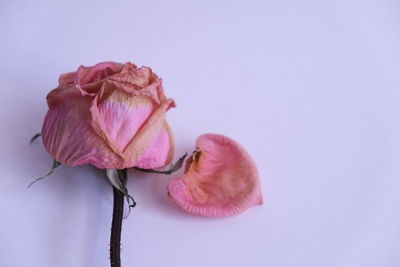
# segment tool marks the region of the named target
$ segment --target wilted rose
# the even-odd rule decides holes
[[[129,167],[154,168],[164,166],[170,161],[173,151],[173,139],[168,125],[165,120],[165,114],[168,109],[175,106],[173,99],[166,98],[163,91],[162,80],[148,67],[137,67],[130,63],[122,64],[110,62],[104,62],[91,67],[80,66],[77,71],[60,75],[59,86],[51,91],[47,97],[49,109],[42,128],[42,133],[44,145],[49,154],[57,161],[72,166],[90,164],[100,168],[124,169]]]

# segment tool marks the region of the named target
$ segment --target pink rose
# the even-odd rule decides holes
[[[57,161],[72,166],[90,164],[99,168],[120,169],[132,167],[137,167],[150,169],[164,166],[170,161],[173,151],[173,141],[170,129],[165,120],[165,114],[168,109],[175,106],[173,99],[166,98],[163,91],[162,80],[148,67],[137,68],[134,64],[130,63],[123,64],[110,62],[104,62],[91,67],[80,66],[77,71],[60,75],[59,86],[51,91],[47,97],[49,109],[42,128],[42,133],[44,145],[49,154]]]

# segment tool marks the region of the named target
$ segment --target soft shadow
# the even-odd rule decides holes
[[[101,177],[98,171],[89,166],[84,166],[72,168],[65,166],[54,178],[58,180],[53,183],[48,183],[48,192],[57,196],[58,213],[54,214],[53,226],[49,231],[55,234],[49,235],[48,246],[49,263],[53,266],[60,266],[64,263],[62,259],[68,255],[61,248],[75,251],[71,255],[80,255],[78,261],[80,266],[96,266],[100,257],[106,258],[108,252],[104,241],[109,230],[109,224],[112,205],[109,198],[110,188]],[[61,243],[60,236],[64,230],[68,234],[67,228],[74,232],[74,236],[80,236],[72,240],[65,240],[66,244],[63,246],[53,246],[53,244]],[[110,211],[105,210],[108,203]],[[68,259],[64,262],[71,262]]]
[[[43,244],[46,248],[48,259],[45,265],[58,266],[70,266],[71,262],[78,263],[78,266],[94,266],[98,265],[99,259],[107,260],[108,254],[108,239],[111,221],[112,205],[112,188],[104,178],[104,173],[90,166],[83,166],[72,168],[67,166],[63,166],[51,176],[36,183],[29,189],[24,189],[30,191],[31,199],[35,199],[34,194],[41,194],[42,201],[47,197],[49,201],[53,201],[51,210],[53,214],[49,217],[51,221],[49,229],[46,229],[46,233],[47,241]],[[72,260],[68,258],[71,255],[81,255],[76,259]],[[39,168],[32,168],[27,174],[37,172]],[[49,163],[49,159],[43,160]],[[73,235],[73,239],[67,237]]]

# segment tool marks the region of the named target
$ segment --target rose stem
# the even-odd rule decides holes
[[[113,186],[113,195],[114,199],[113,206],[113,212],[111,232],[110,243],[110,259],[111,267],[121,267],[120,251],[121,235],[122,224],[124,207],[124,195],[117,189]],[[120,173],[122,173],[120,178],[123,185],[127,184],[126,183],[127,177],[127,169],[123,169]]]

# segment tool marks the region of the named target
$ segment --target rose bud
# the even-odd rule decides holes
[[[187,163],[185,174],[180,178],[172,180],[168,187],[168,192],[170,197],[179,207],[188,212],[205,216],[229,216],[243,212],[252,206],[262,204],[262,195],[258,172],[254,162],[244,148],[240,146],[237,142],[225,136],[213,134],[204,134],[197,139],[196,144],[196,149]]]
[[[162,80],[148,67],[137,67],[131,63],[124,64],[109,62],[104,62],[91,67],[80,66],[77,71],[60,75],[59,86],[51,91],[47,97],[49,110],[45,118],[42,130],[42,134],[44,145],[49,154],[57,161],[70,166],[90,164],[99,168],[118,169],[137,167],[149,169],[161,167],[167,164],[171,159],[173,151],[173,141],[170,129],[165,119],[165,114],[168,109],[175,106],[173,99],[166,98],[163,91]]]

